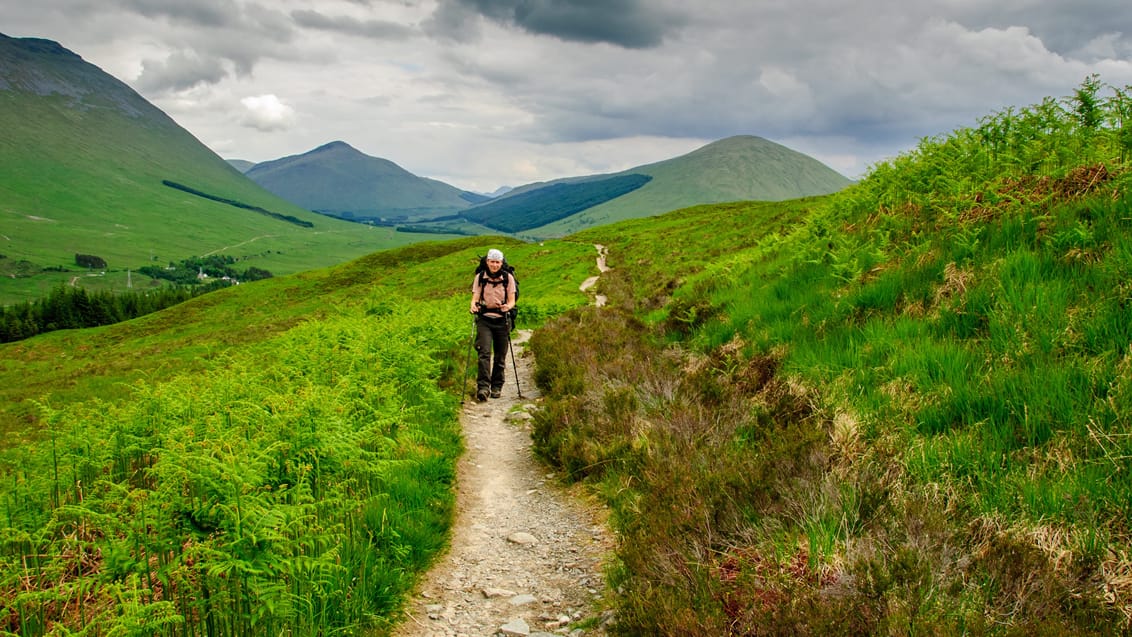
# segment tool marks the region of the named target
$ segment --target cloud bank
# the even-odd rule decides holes
[[[952,0],[923,7],[894,0],[759,2],[720,0],[323,0],[319,2],[239,0],[42,0],[33,4],[5,3],[0,12],[6,35],[51,38],[130,84],[222,156],[260,161],[301,153],[332,140],[343,139],[365,153],[390,159],[415,173],[478,191],[573,175],[615,171],[685,153],[716,139],[739,134],[760,135],[809,154],[853,178],[873,163],[913,147],[920,138],[948,132],[1001,109],[1067,95],[1093,72],[1117,88],[1132,85],[1132,13],[1115,1]]]

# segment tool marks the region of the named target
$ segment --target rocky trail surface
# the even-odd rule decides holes
[[[466,449],[457,466],[457,513],[450,547],[425,577],[407,608],[407,617],[394,633],[395,637],[456,637],[569,635],[575,637],[604,635],[611,614],[602,611],[599,601],[604,589],[602,563],[613,547],[600,506],[580,493],[563,487],[550,472],[533,457],[530,430],[531,412],[538,408],[538,393],[532,381],[532,361],[524,346],[531,335],[527,330],[513,332],[513,361],[508,361],[507,382],[500,398],[481,403],[467,399],[461,417]]]

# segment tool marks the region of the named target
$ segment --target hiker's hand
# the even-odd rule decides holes
[[[473,302],[470,306],[469,313],[474,314],[478,313],[478,304]]]
[[[506,303],[503,304],[499,306],[499,310],[504,313],[508,312],[510,308],[510,306]]]

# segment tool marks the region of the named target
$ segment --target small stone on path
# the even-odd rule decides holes
[[[526,637],[530,636],[530,628],[526,621],[520,618],[511,621],[501,626],[500,630],[504,635]]]
[[[521,545],[535,545],[538,541],[536,537],[529,533],[523,532],[514,532],[506,538],[510,542]]]

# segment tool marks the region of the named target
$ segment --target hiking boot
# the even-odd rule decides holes
[[[480,389],[477,394],[477,399],[479,402],[483,402],[487,401],[489,393],[487,389]]]
[[[491,398],[500,398],[501,396],[501,388],[493,388],[490,393]]]

